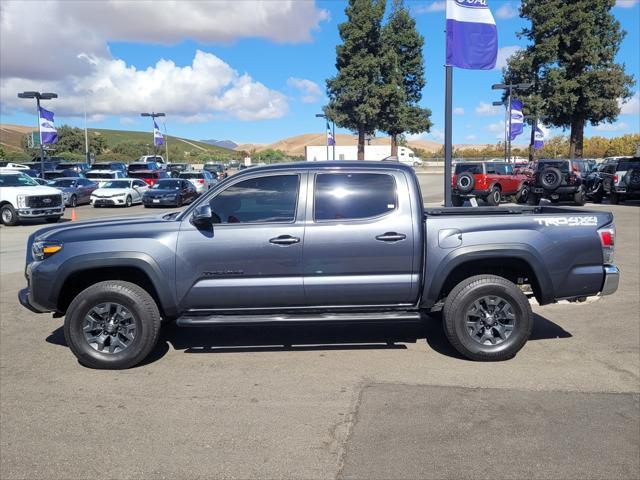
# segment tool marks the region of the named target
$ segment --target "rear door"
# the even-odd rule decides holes
[[[310,185],[307,200],[307,218],[303,256],[304,272],[304,288],[309,306],[371,306],[408,304],[411,300],[411,287],[418,279],[419,272],[413,270],[414,240],[411,206],[409,199],[407,180],[403,171],[374,169],[369,171],[365,170],[327,172],[316,172],[309,180]]]
[[[303,171],[279,172],[275,171],[229,181],[225,188],[206,198],[217,221],[210,229],[194,227],[189,218],[183,220],[177,246],[176,268],[179,281],[177,285],[178,298],[182,298],[182,308],[186,310],[241,310],[300,307],[305,305],[302,275],[302,252],[304,241],[304,223],[307,173]]]

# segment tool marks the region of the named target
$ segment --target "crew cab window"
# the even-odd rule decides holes
[[[276,223],[293,222],[295,218],[299,184],[299,175],[272,175],[245,180],[232,185],[221,192],[209,202],[216,223]]]
[[[393,210],[397,207],[397,198],[395,181],[392,175],[373,173],[350,173],[338,174],[333,173],[329,174],[318,174],[315,183],[314,218],[319,221],[334,220],[363,219],[378,216]]]
[[[455,174],[460,174],[466,172],[473,174],[481,174],[483,173],[481,164],[472,164],[458,163],[455,167]]]

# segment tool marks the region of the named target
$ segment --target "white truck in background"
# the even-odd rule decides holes
[[[335,146],[335,160],[333,157],[333,147],[319,146],[306,146],[305,151],[306,161],[348,160],[357,160],[357,146],[353,146]],[[391,156],[391,145],[365,145],[365,160],[370,161],[381,161]],[[407,147],[399,146],[397,158],[400,163],[412,166],[422,166],[423,162],[411,149]]]

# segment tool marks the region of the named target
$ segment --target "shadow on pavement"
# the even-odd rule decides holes
[[[225,326],[182,328],[170,323],[163,327],[158,345],[140,366],[155,362],[163,357],[168,351],[170,345],[173,349],[198,354],[299,351],[406,349],[405,343],[415,343],[423,338],[431,348],[442,355],[460,359],[464,359],[449,343],[444,333],[439,319],[423,315],[423,322],[383,323],[360,323],[356,325],[338,325],[334,324]],[[544,317],[534,314],[534,327],[530,341],[563,338],[571,338],[571,334],[558,325]],[[47,342],[56,345],[67,346],[61,326],[46,338]]]

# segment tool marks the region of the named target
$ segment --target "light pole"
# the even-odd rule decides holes
[[[540,116],[536,114],[524,116],[524,120],[532,120],[532,126],[530,138],[529,153],[529,161],[531,162],[534,160],[535,150],[534,146],[535,142],[535,134],[537,127],[538,121],[545,120],[548,116]]]
[[[84,109],[84,123],[85,145],[85,160],[87,164],[91,164],[90,160],[89,151],[88,133],[87,124],[87,94],[93,93],[92,90],[88,90],[83,97]]]
[[[329,118],[326,114],[316,114],[315,116],[319,118],[323,118],[328,121],[330,120],[332,124],[332,131],[333,143],[332,147],[333,153],[333,160],[335,161],[336,157],[336,153],[335,150],[336,146],[335,127],[335,122]],[[329,160],[329,145],[327,141],[327,160]]]
[[[59,96],[55,93],[49,92],[25,91],[17,94],[18,98],[36,98],[38,125],[38,130],[40,138],[40,150],[41,172],[41,177],[44,178],[44,151],[40,127],[40,100],[47,100],[57,98]]]
[[[530,82],[502,84],[492,84],[492,90],[507,90],[507,105],[508,125],[504,125],[507,130],[508,148],[508,152],[507,161],[511,162],[511,116],[511,104],[512,94],[514,90],[525,90],[534,85]]]
[[[163,125],[165,132],[164,145],[165,143],[165,156],[166,156],[165,160],[168,165],[169,161],[168,144],[168,137],[166,125],[166,123],[163,119]]]
[[[507,124],[508,120],[507,117],[508,111],[507,107],[506,102],[502,101],[495,101],[491,104],[494,106],[504,106],[505,108],[505,115],[504,122],[505,124],[503,140],[504,138],[504,153],[505,163],[507,160],[507,144],[508,140],[507,135]]]
[[[142,118],[143,117],[151,117],[152,119],[152,125],[155,130],[155,125],[153,125],[156,117],[165,117],[165,113],[156,113],[152,112],[150,113],[141,113]],[[155,140],[155,133],[154,135],[154,139],[153,143],[154,149],[154,154],[157,154],[157,148]]]

